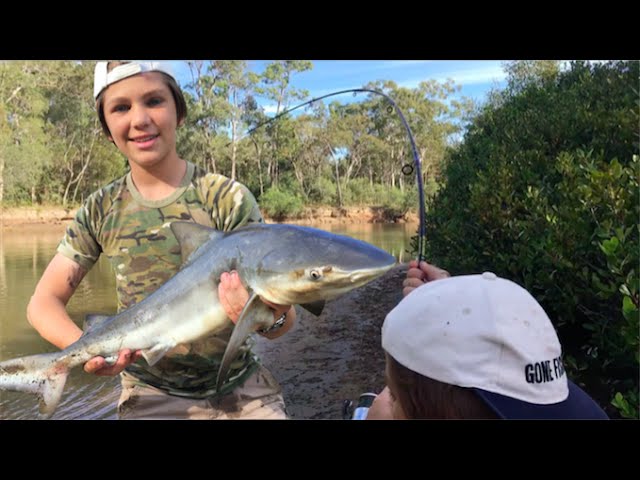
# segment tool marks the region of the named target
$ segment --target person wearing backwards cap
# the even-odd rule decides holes
[[[180,249],[170,227],[172,220],[185,220],[222,230],[231,230],[246,224],[263,220],[255,198],[244,185],[221,175],[208,173],[178,156],[176,148],[176,131],[186,118],[187,106],[168,63],[162,62],[100,62],[95,65],[94,92],[97,113],[105,135],[127,159],[130,168],[127,174],[90,195],[78,211],[36,287],[27,309],[28,321],[44,338],[62,349],[79,339],[82,332],[67,314],[66,305],[82,279],[104,252],[115,270],[119,312],[130,307],[151,293],[177,272],[181,264]],[[281,388],[252,352],[250,340],[221,390],[216,390],[217,369],[232,329],[187,345],[179,345],[152,367],[137,361],[141,353],[124,349],[112,366],[101,357],[94,357],[85,364],[85,371],[99,375],[122,375],[122,392],[118,407],[118,417],[124,419],[158,418],[177,419],[286,418]],[[229,317],[235,322],[249,297],[236,272],[224,272],[218,290],[219,297]],[[293,306],[268,304],[274,311],[277,327],[260,332],[267,338],[276,338],[290,329],[296,316]]]
[[[515,283],[491,273],[450,277],[446,271],[424,262],[419,265],[413,261],[404,282],[404,298],[386,317],[382,327],[382,346],[385,352],[387,386],[375,400],[369,411],[368,419],[606,419],[606,413],[581,389],[568,379],[562,361],[562,350],[555,330],[546,313],[529,292]]]

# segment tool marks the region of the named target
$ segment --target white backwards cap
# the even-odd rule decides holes
[[[528,291],[511,281],[487,272],[481,275],[456,276],[426,283],[410,293],[388,314],[382,327],[382,346],[396,361],[413,371],[440,382],[473,389],[500,417],[518,419],[607,419],[606,414],[587,394],[567,378],[563,365],[561,346],[555,330],[545,311]]]
[[[95,67],[94,82],[94,99],[96,99],[103,90],[108,86],[125,78],[141,73],[146,72],[157,71],[162,72],[170,76],[175,80],[175,76],[169,62],[163,61],[134,61],[117,66],[108,73],[107,70],[108,61],[98,61]]]

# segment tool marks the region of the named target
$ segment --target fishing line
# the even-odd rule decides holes
[[[314,98],[282,112],[257,125],[246,132],[241,139],[249,135],[257,129],[274,121],[281,117],[302,107],[332,96],[353,92],[354,96],[358,93],[366,92],[380,95],[390,102],[391,105],[387,108],[387,112],[391,114],[394,108],[400,118],[406,130],[410,140],[413,156],[413,167],[410,163],[404,164],[401,170],[407,176],[415,171],[418,190],[419,204],[418,253],[418,261],[424,260],[424,244],[426,235],[424,222],[425,216],[425,206],[421,166],[421,162],[412,132],[401,110],[394,100],[388,95],[382,91],[364,88],[342,90],[338,91]]]

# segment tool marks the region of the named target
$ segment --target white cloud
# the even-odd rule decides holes
[[[501,81],[506,78],[506,74],[500,65],[489,65],[483,67],[445,72],[440,72],[433,75],[428,75],[421,78],[415,78],[399,82],[398,85],[405,88],[416,88],[420,82],[431,80],[435,80],[442,83],[450,79],[454,81],[457,85],[469,85],[490,83],[496,81]]]
[[[277,109],[277,105],[273,104],[268,104],[270,105],[262,105],[263,110],[264,108],[264,113],[269,114],[274,114],[275,116]]]
[[[501,65],[491,65],[489,66],[471,69],[460,70],[451,72],[445,72],[435,77],[435,79],[441,82],[451,78],[456,84],[467,85],[489,83],[495,81],[502,81],[507,77]]]
[[[371,72],[389,71],[423,65],[434,61],[428,60],[383,60],[379,61],[361,60],[347,60],[329,61],[322,60],[313,62],[316,67],[331,65],[331,68],[315,69],[314,73],[319,78],[323,78],[328,79],[332,78],[339,79],[344,79],[350,76],[361,75]]]

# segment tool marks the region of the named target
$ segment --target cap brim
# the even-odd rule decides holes
[[[577,419],[604,420],[610,419],[597,403],[579,387],[572,382],[568,380],[569,394],[565,401],[553,404],[542,405],[530,403],[484,390],[475,388],[476,393],[503,419]]]

